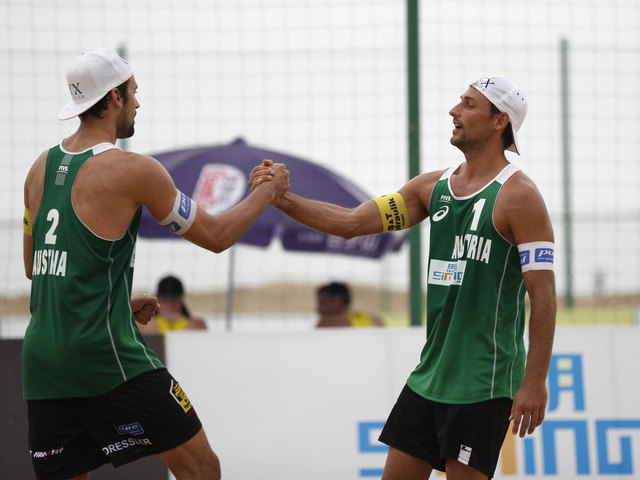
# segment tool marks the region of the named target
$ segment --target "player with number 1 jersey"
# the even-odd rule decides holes
[[[499,398],[512,398],[523,380],[525,364],[525,350],[523,339],[525,310],[524,305],[525,292],[518,248],[504,239],[496,229],[493,220],[494,205],[503,183],[519,170],[514,164],[508,164],[495,179],[474,194],[457,198],[449,184],[454,168],[447,170],[435,185],[431,197],[430,207],[431,217],[429,258],[427,284],[427,341],[423,349],[420,362],[407,381],[413,391],[433,401],[453,404],[472,403]]]

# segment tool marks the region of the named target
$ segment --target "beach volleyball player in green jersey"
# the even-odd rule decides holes
[[[527,99],[518,85],[504,77],[483,77],[469,86],[461,96],[461,101],[450,110],[454,126],[451,143],[465,155],[465,161],[453,168],[422,174],[414,178],[395,193],[370,200],[351,210],[287,193],[272,203],[294,219],[317,230],[346,238],[408,228],[430,217],[430,248],[427,269],[427,338],[417,368],[410,374],[379,438],[390,446],[382,480],[424,480],[434,469],[445,471],[449,480],[492,478],[510,421],[513,433],[530,434],[543,421],[547,399],[546,380],[554,336],[556,307],[553,265],[553,231],[545,204],[533,181],[506,159],[505,149],[519,153],[517,134],[527,113]],[[253,170],[249,183],[255,187],[265,182],[271,163],[267,161]],[[525,295],[528,291],[530,300],[529,349],[525,352]]]
[[[31,319],[23,342],[23,387],[28,406],[30,456],[38,479],[89,478],[89,472],[106,462],[118,466],[155,453],[177,478],[220,479],[220,466],[187,394],[148,347],[134,320],[148,321],[157,304],[157,298],[143,295],[131,298],[137,229],[143,204],[161,224],[193,243],[215,252],[224,251],[244,234],[273,199],[288,189],[288,172],[282,164],[270,167],[270,180],[224,214],[212,216],[176,188],[167,171],[152,157],[122,151],[114,146],[116,139],[133,136],[135,114],[140,105],[136,98],[137,83],[130,65],[110,49],[97,49],[77,56],[67,71],[67,83],[73,100],[58,115],[59,120],[80,116],[78,131],[38,156],[25,181],[24,260],[26,275],[31,279]]]

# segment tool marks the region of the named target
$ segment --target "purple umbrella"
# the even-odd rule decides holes
[[[280,153],[250,146],[240,138],[228,145],[208,146],[172,151],[152,155],[168,170],[178,189],[193,198],[200,207],[215,215],[224,212],[242,200],[249,192],[247,182],[251,170],[265,159],[286,164],[291,176],[291,191],[302,196],[338,204],[345,207],[354,207],[372,197],[350,181],[324,167],[306,160]],[[314,231],[291,219],[277,209],[269,206],[239,242],[262,247],[267,247],[274,238],[280,238],[284,249],[293,251],[316,252],[342,254],[372,258],[378,258],[390,251],[397,251],[406,237],[404,232],[397,232],[359,237],[348,240]],[[154,238],[179,238],[174,234],[160,226],[145,207],[142,214],[139,232],[140,236]]]
[[[199,207],[215,215],[228,210],[250,193],[247,183],[251,170],[265,159],[270,159],[277,163],[284,163],[290,172],[292,192],[305,197],[335,203],[345,207],[354,207],[372,198],[352,182],[325,168],[312,162],[280,153],[249,146],[244,140],[238,139],[227,145],[198,147],[161,153],[152,155],[168,170],[178,188],[197,202]],[[400,248],[406,236],[405,232],[395,232],[354,238],[349,240],[315,231],[300,224],[270,205],[238,243],[267,247],[274,238],[279,238],[285,250],[341,254],[372,258],[379,258],[386,253]],[[143,208],[139,231],[141,237],[175,239],[177,236],[157,223],[148,210]],[[227,293],[226,324],[230,331],[234,297],[234,248],[230,252],[229,282]]]

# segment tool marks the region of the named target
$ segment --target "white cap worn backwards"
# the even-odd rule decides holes
[[[73,60],[67,71],[67,81],[72,100],[60,110],[57,116],[58,120],[66,120],[81,114],[89,109],[105,96],[110,90],[120,85],[133,76],[133,71],[130,65],[113,50],[105,48],[102,48],[82,53]]]
[[[483,77],[470,85],[476,89],[481,93],[502,112],[508,113],[512,129],[514,142],[506,149],[519,154],[517,134],[525,118],[527,111],[527,101],[523,92],[519,86],[508,78],[497,76]]]

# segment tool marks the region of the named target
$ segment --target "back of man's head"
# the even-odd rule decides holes
[[[323,286],[318,289],[318,295],[323,295],[329,298],[340,298],[345,304],[345,305],[349,306],[351,302],[351,293],[348,287],[345,283],[339,282],[332,282]]]

